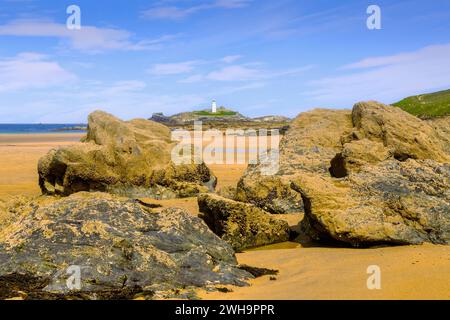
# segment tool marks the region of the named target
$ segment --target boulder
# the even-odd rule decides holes
[[[302,223],[303,230],[313,238],[319,240],[339,240],[356,246],[380,243],[413,244],[428,242],[444,244],[450,241],[449,223],[450,219],[450,187],[449,155],[446,151],[444,142],[437,131],[425,121],[419,119],[399,109],[373,102],[355,104],[352,113],[353,128],[350,133],[341,135],[342,149],[330,160],[330,169],[331,177],[325,174],[316,174],[312,176],[307,172],[299,171],[296,178],[291,180],[293,188],[301,193],[305,204],[305,218]]]
[[[351,132],[352,127],[351,112],[346,110],[336,110],[319,109],[301,114],[292,121],[288,130],[280,143],[280,160],[278,173],[272,176],[265,176],[260,173],[259,166],[250,165],[237,185],[236,200],[249,202],[269,212],[281,214],[298,212],[303,213],[303,202],[299,194],[290,188],[291,179],[299,170],[329,175],[330,161],[342,148],[340,137]]]
[[[278,176],[263,176],[256,172],[251,172],[251,167],[250,165],[244,176],[240,179],[234,196],[234,200],[252,204],[264,210],[273,214],[299,213],[303,213],[303,202],[301,197],[298,193],[293,191],[288,184],[284,183]]]
[[[416,244],[424,242],[446,244],[450,243],[450,163],[448,122],[442,120],[430,122],[419,119],[397,108],[374,102],[362,102],[355,105],[352,111],[344,110],[316,110],[300,114],[293,122],[280,144],[280,171],[270,179],[280,181],[293,192],[297,192],[303,200],[305,217],[301,224],[302,231],[315,240],[343,242],[355,246],[363,246],[377,244]],[[242,200],[250,200],[246,190],[265,190],[268,178],[255,175],[257,168],[249,168],[236,189]],[[273,198],[262,206],[269,207],[277,203],[278,198]]]
[[[253,118],[250,120],[257,122],[289,122],[291,119],[287,117],[283,116],[269,115],[265,116],[264,116]]]
[[[440,117],[428,119],[426,122],[431,126],[433,127],[439,138],[439,139],[442,143],[444,149],[447,154],[450,154],[450,116],[445,116],[447,117]]]
[[[340,152],[330,161],[330,172],[333,177],[341,178],[347,176],[350,171],[355,171],[362,167],[373,164],[376,164],[392,157],[391,151],[384,147],[384,145],[380,142],[364,139],[354,141],[344,144],[341,152]]]
[[[288,223],[284,221],[275,219],[268,213],[250,204],[239,202],[229,199],[224,198],[214,194],[200,194],[198,197],[198,205],[203,219],[212,231],[232,246],[234,250],[239,251],[249,248],[287,241],[289,237],[290,232]]]
[[[305,205],[305,218],[301,224],[302,229],[315,240],[335,240],[345,242],[355,246],[362,246],[387,243],[398,244],[419,244],[425,242],[440,244],[450,243],[450,165],[442,164],[432,160],[414,160],[410,159],[404,162],[393,160],[385,161],[373,166],[364,166],[344,179],[339,180],[331,177],[320,177],[301,173],[291,186],[302,194]]]
[[[175,120],[168,116],[166,116],[162,113],[153,113],[152,117],[148,120],[151,120],[155,122],[160,123],[167,125],[179,125],[179,123]]]
[[[373,101],[357,103],[354,107],[352,114],[353,125],[360,135],[374,141],[379,141],[392,152],[394,157],[401,161],[408,159],[433,159],[437,161],[444,162],[450,161],[449,155],[445,153],[443,141],[439,139],[439,135],[430,124],[398,108],[381,104]]]
[[[26,290],[31,282],[37,285],[30,294],[52,298],[81,294],[90,299],[110,294],[110,298],[124,297],[131,298],[136,292],[146,292],[150,294],[164,294],[169,291],[189,287],[204,287],[215,284],[245,285],[245,280],[253,277],[246,272],[239,269],[231,246],[212,233],[201,219],[193,216],[181,209],[168,208],[158,214],[132,200],[102,193],[82,193],[56,200],[46,197],[30,201],[23,200],[8,208],[12,220],[3,221],[0,231],[0,287],[22,291]],[[81,283],[79,288],[68,287],[67,282],[74,268],[79,268]]]
[[[89,115],[88,131],[84,143],[52,150],[45,156],[39,160],[38,169],[40,186],[44,194],[60,194],[65,196],[81,191],[100,191],[129,196],[158,198],[156,199],[194,196],[200,192],[209,191],[215,187],[216,178],[212,174],[205,164],[195,164],[175,165],[171,160],[171,152],[175,144],[171,139],[171,132],[166,126],[148,120],[136,119],[128,122],[122,121],[107,113],[98,111]]]

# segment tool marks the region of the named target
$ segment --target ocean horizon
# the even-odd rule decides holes
[[[87,127],[87,124],[82,124],[78,123],[74,124],[33,124],[0,124],[0,134],[32,134],[41,133],[39,134],[48,133],[79,133],[86,131],[82,129]]]

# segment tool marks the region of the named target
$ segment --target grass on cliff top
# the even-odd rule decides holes
[[[430,118],[435,117],[446,116],[450,115],[450,90],[446,90],[428,94],[426,94],[408,97],[392,105],[399,107],[407,112],[412,114],[421,118]]]
[[[224,111],[218,110],[217,113],[213,113],[208,111],[195,111],[194,113],[195,115],[204,116],[216,117],[233,116],[237,114],[237,113],[233,111]]]

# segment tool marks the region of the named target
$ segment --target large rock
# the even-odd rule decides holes
[[[166,116],[162,113],[153,113],[152,117],[149,120],[166,125],[178,125],[181,123],[179,123],[174,119],[168,116]]]
[[[447,154],[450,154],[450,116],[445,116],[447,117],[441,117],[428,119],[427,122],[429,125],[433,127],[437,134],[442,144],[444,149]]]
[[[297,213],[303,212],[303,202],[301,196],[290,188],[289,184],[284,183],[278,176],[263,176],[253,170],[254,166],[250,165],[245,174],[240,180],[233,198],[234,200],[252,204],[266,211],[274,214]]]
[[[349,133],[341,135],[342,149],[331,159],[330,166],[331,176],[342,179],[335,179],[325,174],[312,176],[300,171],[296,179],[292,179],[292,187],[301,193],[305,202],[305,219],[302,227],[312,237],[318,239],[332,239],[346,242],[355,245],[379,243],[412,244],[425,242],[440,243],[448,243],[450,239],[450,176],[449,155],[446,151],[444,142],[437,131],[427,123],[396,108],[373,102],[355,104],[352,113],[353,130]]]
[[[203,213],[202,217],[211,230],[232,246],[237,252],[247,248],[255,247],[289,240],[289,226],[287,222],[275,219],[268,213],[250,204],[235,201],[212,194],[200,194],[198,197],[199,210]]]
[[[292,187],[303,195],[305,206],[305,218],[302,222],[303,229],[313,238],[317,240],[336,240],[346,242],[355,246],[382,243],[405,244],[418,244],[424,242],[443,244],[450,242],[450,165],[442,164],[432,160],[414,160],[410,159],[404,162],[393,160],[381,162],[377,165],[361,167],[358,172],[351,173],[342,180],[305,174],[299,175],[297,179],[292,181]]]
[[[360,137],[365,137],[373,141],[378,141],[391,151],[394,157],[401,161],[408,159],[432,159],[442,162],[448,162],[450,158],[448,154],[444,151],[443,141],[439,138],[439,135],[430,124],[398,108],[377,103],[378,102],[368,102],[358,103],[354,106],[352,114],[353,124]]]
[[[89,116],[88,132],[85,141],[81,144],[57,149],[51,151],[39,161],[38,168],[40,186],[44,194],[58,194],[67,195],[81,191],[105,191],[122,195],[133,196],[143,196],[157,198],[168,198],[194,196],[200,192],[204,192],[214,188],[216,179],[204,164],[197,164],[174,165],[171,159],[171,151],[175,144],[171,139],[171,131],[163,125],[148,120],[138,119],[127,122],[122,121],[109,114],[98,111]]]
[[[356,246],[382,243],[413,244],[428,242],[444,244],[450,242],[450,155],[448,146],[449,136],[448,123],[442,120],[434,122],[423,121],[398,109],[375,102],[357,103],[352,111],[316,110],[301,114],[293,121],[289,130],[281,142],[279,172],[271,178],[281,181],[302,197],[305,210],[305,217],[301,224],[302,230],[315,240],[340,241]],[[255,169],[248,170],[238,186],[237,195],[251,188],[264,190],[267,178],[254,176]]]
[[[272,176],[262,176],[258,166],[249,166],[238,184],[236,194],[236,200],[251,203],[272,213],[288,213],[303,212],[303,202],[299,194],[291,189],[290,185],[292,178],[299,170],[323,174],[328,174],[330,166],[330,161],[342,148],[340,137],[351,132],[352,126],[351,113],[346,110],[334,110],[319,109],[301,114],[291,122],[290,127],[280,142],[280,160],[278,173]]]
[[[347,176],[350,171],[354,171],[360,168],[368,165],[375,164],[388,159],[392,157],[392,152],[384,147],[383,143],[365,139],[361,140],[357,140],[343,145],[342,149],[331,161],[330,172],[333,177],[339,178]]]
[[[172,290],[188,287],[203,287],[214,284],[245,285],[245,279],[252,277],[247,273],[237,268],[237,264],[232,247],[212,233],[201,219],[193,216],[183,210],[169,208],[160,213],[154,213],[134,201],[100,193],[79,193],[56,201],[46,196],[39,200],[19,202],[9,208],[10,221],[2,221],[0,232],[0,284],[3,288],[14,287],[14,283],[22,284],[14,288],[18,291],[26,290],[27,282],[39,283],[38,289],[42,297],[46,292],[50,298],[74,294],[66,284],[70,275],[66,271],[72,266],[79,267],[81,272],[81,293],[88,298],[95,298],[109,293],[111,298],[139,292],[163,293]]]

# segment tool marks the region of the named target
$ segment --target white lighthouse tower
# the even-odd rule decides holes
[[[216,100],[214,100],[212,101],[211,112],[213,113],[217,113],[217,105]]]

